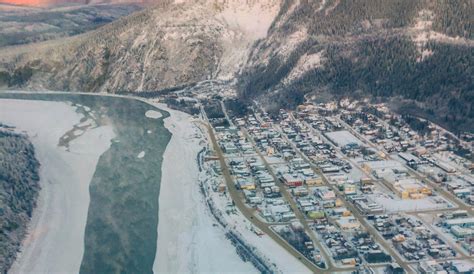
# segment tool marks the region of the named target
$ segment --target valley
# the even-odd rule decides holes
[[[168,0],[149,3],[122,3],[54,4],[40,7],[12,6],[0,13],[0,25],[12,26],[0,31],[0,79],[0,125],[32,142],[39,164],[38,203],[31,216],[23,218],[16,242],[24,241],[10,272],[149,273],[468,273],[473,271],[474,137],[474,69],[473,2],[469,0],[362,0],[358,1],[340,0]]]
[[[250,48],[256,40],[264,37],[279,7],[280,0],[263,1],[248,1],[237,0],[216,4],[212,1],[185,1],[181,3],[172,3],[164,2],[111,23],[94,31],[70,38],[67,42],[53,40],[35,45],[28,45],[0,50],[0,87],[7,89],[18,87],[24,90],[54,90],[119,93],[127,93],[139,91],[155,91],[221,77],[230,80],[243,64]]]
[[[98,127],[102,123],[113,125],[115,136],[108,151],[101,155],[90,184],[90,203],[85,234],[85,243],[80,272],[134,270],[161,272],[177,271],[192,267],[196,271],[227,269],[219,260],[207,260],[200,255],[209,252],[205,246],[213,245],[212,252],[218,252],[223,260],[246,272],[254,271],[249,263],[262,272],[330,272],[373,271],[379,273],[399,268],[409,273],[417,272],[428,261],[424,254],[420,263],[413,261],[413,255],[400,256],[406,247],[375,224],[388,217],[388,221],[435,218],[440,226],[463,218],[470,219],[469,195],[458,196],[450,186],[456,181],[468,179],[463,189],[469,190],[469,160],[458,154],[472,146],[472,141],[460,140],[436,125],[428,123],[429,133],[418,125],[390,112],[386,106],[347,100],[316,105],[308,101],[293,111],[281,110],[278,116],[267,113],[256,102],[243,117],[225,100],[211,108],[210,103],[229,92],[225,87],[206,82],[187,89],[139,100],[134,110],[139,116],[132,116],[133,124],[128,124],[130,101],[122,96],[107,96],[67,93],[1,93],[3,98],[71,101],[80,113],[89,113]],[[468,244],[453,244],[448,237],[453,237],[445,227],[443,232],[432,232],[430,239],[449,246],[441,255],[429,255],[438,263],[437,267],[448,269],[466,264],[470,258]],[[172,101],[181,102],[179,109],[195,112],[193,117],[158,104],[176,118],[167,126],[178,143],[166,149],[163,160],[148,158],[163,155],[163,147],[153,154],[154,143],[167,138],[149,123],[154,120],[167,121],[168,113],[151,111],[148,104],[167,102],[174,109],[177,105]],[[379,166],[395,167],[393,172],[407,181],[412,180],[419,190],[406,190],[388,175]],[[127,252],[142,240],[157,242],[155,253],[150,249],[138,258]],[[72,152],[84,129],[87,135],[86,120],[73,127],[76,134],[65,134]],[[159,165],[163,171],[158,193],[150,191],[153,186],[148,176],[157,172]],[[328,245],[328,239],[345,243],[347,253],[336,255],[333,245]],[[430,163],[446,173],[448,180],[441,184],[435,176],[444,176],[430,170]],[[158,211],[158,239],[149,222]],[[362,240],[371,247],[367,250],[348,246]],[[134,220],[120,218],[137,209]],[[189,195],[185,202],[176,201],[176,195]],[[454,218],[447,214],[464,212],[468,215]],[[185,165],[187,173],[180,175],[179,162]],[[122,99],[128,105],[127,111],[119,106]],[[159,210],[151,202],[159,196]],[[327,236],[330,231],[339,235],[337,239]],[[138,148],[132,149],[126,142],[134,142]],[[101,257],[101,261],[90,260],[88,256]],[[109,246],[116,246],[114,253],[107,252]],[[181,161],[175,158],[185,156],[190,162]],[[224,236],[238,245],[236,250]],[[143,127],[134,125],[144,118]],[[146,246],[142,243],[137,251],[142,252]],[[188,249],[190,242],[200,243]],[[133,230],[120,229],[132,225]],[[416,166],[406,159],[415,159]],[[239,262],[237,254],[247,263]],[[152,142],[144,146],[143,139]],[[201,88],[211,85],[204,93]],[[176,180],[185,184],[175,186]],[[112,195],[107,193],[116,187]],[[199,214],[194,215],[197,205]]]
[[[313,1],[309,3],[290,0],[247,1],[235,0],[218,2],[189,0],[161,2],[92,31],[63,40],[51,40],[41,43],[2,49],[0,53],[0,89],[57,90],[117,93],[152,92],[177,88],[208,80],[227,81],[239,100],[244,103],[254,100],[262,102],[267,110],[274,112],[281,107],[293,107],[304,101],[306,96],[341,98],[348,96],[355,98],[365,97],[374,102],[387,102],[394,111],[403,112],[407,111],[433,121],[459,134],[472,131],[472,83],[473,51],[471,15],[474,8],[470,0],[460,2],[445,0],[436,3],[424,0],[411,1],[401,0],[388,3],[384,0],[355,2],[345,1]]]

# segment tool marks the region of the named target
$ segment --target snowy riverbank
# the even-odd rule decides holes
[[[36,272],[44,273],[57,272],[78,272],[84,252],[84,233],[89,202],[89,184],[94,173],[99,156],[109,148],[111,140],[114,136],[112,129],[107,126],[86,130],[83,135],[69,134],[73,139],[69,144],[69,151],[62,147],[58,147],[58,141],[61,136],[72,129],[74,125],[81,125],[87,122],[80,123],[82,115],[75,112],[75,108],[65,103],[39,101],[7,100],[0,99],[0,121],[17,126],[20,131],[26,130],[37,150],[38,157],[41,164],[41,183],[43,187],[40,193],[38,207],[35,211],[31,225],[30,235],[25,241],[22,253],[12,269],[11,273]],[[200,183],[209,180],[208,170],[200,171],[197,162],[197,155],[207,144],[205,134],[193,122],[192,117],[182,112],[171,110],[159,103],[159,108],[169,112],[171,116],[165,119],[165,126],[173,134],[163,156],[162,174],[159,199],[157,248],[153,268],[154,273],[258,273],[251,263],[242,261],[231,242],[225,235],[229,230],[221,227],[211,214],[204,197],[200,190]],[[277,269],[283,272],[306,272],[304,266],[266,236],[257,237],[241,214],[226,216],[227,222],[233,226],[232,232],[236,232],[251,248],[256,247],[256,252],[266,258],[266,262],[275,265]],[[214,193],[212,198],[221,211],[229,200]],[[133,155],[140,159],[146,159],[149,154],[139,150]],[[141,101],[153,104],[150,100],[138,99]],[[157,118],[146,115],[152,121]],[[147,134],[154,132],[148,129]]]
[[[28,273],[79,272],[80,265],[84,251],[84,234],[89,203],[89,184],[94,173],[96,165],[101,154],[107,150],[114,135],[112,128],[108,126],[103,126],[86,131],[83,135],[69,142],[69,152],[63,147],[58,147],[59,139],[76,124],[80,123],[82,115],[76,112],[75,108],[65,103],[57,102],[0,99],[0,121],[11,126],[15,126],[17,131],[27,132],[35,148],[37,157],[41,165],[40,170],[40,190],[37,207],[34,211],[29,228],[29,233],[24,242],[20,253],[9,273]]]
[[[223,231],[220,227],[214,226],[216,222],[210,214],[199,188],[199,172],[197,160],[197,155],[204,143],[204,137],[199,130],[192,122],[192,117],[184,113],[168,109],[162,105],[157,106],[167,111],[172,115],[165,119],[165,126],[173,135],[171,140],[166,149],[164,156],[159,204],[158,242],[157,253],[153,269],[154,273],[234,273],[238,272],[255,273],[255,268],[249,263],[242,262],[231,243],[225,236]]]
[[[160,197],[157,253],[153,269],[154,273],[181,273],[185,272],[198,273],[259,273],[250,262],[243,262],[229,239],[224,236],[226,232],[218,223],[209,211],[204,197],[200,190],[200,182],[209,182],[210,176],[207,170],[199,171],[197,160],[197,155],[207,143],[207,132],[202,132],[192,121],[192,117],[182,112],[172,110],[161,104],[156,106],[169,112],[171,116],[165,120],[165,125],[173,136],[165,152],[161,184]],[[300,262],[267,236],[260,237],[251,231],[251,226],[241,212],[231,215],[223,214],[232,232],[240,236],[242,240],[254,248],[254,252],[262,256],[267,263],[276,267],[278,273],[309,273],[308,269]],[[221,213],[231,201],[230,197],[210,191],[208,195]],[[205,188],[210,187],[205,183]]]

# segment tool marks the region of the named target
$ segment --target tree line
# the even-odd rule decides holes
[[[39,163],[36,158],[34,149],[26,136],[10,132],[10,131],[0,128],[0,273],[6,273],[15,259],[16,255],[20,248],[21,241],[25,237],[27,224],[31,217],[34,208],[35,208],[39,190]]]

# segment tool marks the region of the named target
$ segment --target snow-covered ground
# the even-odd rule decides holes
[[[145,151],[141,151],[137,156],[137,158],[141,158],[140,159],[144,157],[146,153]]]
[[[197,161],[197,155],[206,139],[196,126],[192,124],[190,116],[181,112],[170,110],[163,106],[158,106],[170,112],[171,116],[165,119],[165,126],[174,134],[165,152],[161,184],[159,206],[158,245],[153,271],[157,273],[257,273],[256,269],[248,262],[243,262],[237,254],[235,248],[225,236],[225,232],[210,213],[199,187],[199,180],[204,181],[213,178],[205,171],[199,172]],[[274,264],[281,273],[310,273],[305,266],[266,235],[258,237],[252,230],[252,226],[240,212],[229,215],[225,214],[226,205],[231,201],[229,197],[209,190],[210,197],[214,203],[222,212],[232,231],[238,234],[248,244],[254,248],[256,253],[262,257],[270,264]]]
[[[418,211],[449,208],[454,207],[448,201],[440,196],[432,197],[426,197],[422,199],[418,199],[414,200],[410,199],[401,199],[395,196],[395,194],[391,194],[391,196],[386,193],[375,193],[368,196],[375,201],[375,202],[383,206],[386,211],[391,213],[395,212],[412,211]]]
[[[289,74],[285,77],[284,82],[286,84],[302,76],[307,72],[316,68],[322,67],[324,59],[323,56],[324,51],[321,51],[316,53],[310,54],[306,53],[300,57],[297,63],[293,68]]]
[[[160,112],[153,110],[148,110],[145,114],[146,117],[148,118],[157,119],[162,117],[162,114]]]
[[[216,222],[209,212],[199,188],[199,172],[197,160],[197,154],[203,148],[200,144],[203,140],[201,134],[196,126],[192,124],[190,116],[181,112],[170,110],[161,105],[159,107],[170,112],[171,116],[165,119],[165,125],[173,135],[164,154],[164,161],[162,167],[162,176],[159,203],[159,217],[157,247],[157,252],[153,268],[154,273],[249,273],[256,273],[255,269],[249,262],[245,263],[240,259],[230,241],[226,239],[224,232],[221,228],[214,226]]]
[[[29,234],[25,240],[20,254],[9,273],[74,273],[79,271],[84,249],[84,235],[89,203],[89,184],[95,171],[96,165],[101,154],[107,150],[114,135],[112,128],[108,126],[103,126],[89,130],[79,137],[71,141],[68,152],[64,147],[58,147],[59,140],[64,133],[72,129],[74,125],[79,123],[82,115],[76,112],[75,108],[65,103],[54,102],[0,99],[0,121],[5,124],[15,126],[18,130],[27,132],[35,148],[36,155],[41,165],[40,170],[40,182],[41,190],[39,194],[38,203],[30,223]]]
[[[207,195],[213,203],[215,208],[221,212],[223,220],[227,225],[227,229],[231,231],[250,247],[253,253],[263,261],[276,273],[310,273],[309,269],[279,245],[268,235],[257,235],[256,231],[258,230],[239,210],[232,206],[228,206],[232,204],[232,200],[229,195],[214,191],[212,187],[223,181],[223,177],[216,174],[209,166],[204,166],[207,171],[201,178],[207,191]],[[226,155],[227,161],[235,160],[238,161],[243,161],[247,158],[252,157],[259,157],[255,154],[250,155],[240,156]],[[283,159],[272,156],[266,156],[267,161],[275,163],[281,163]]]
[[[267,263],[274,265],[277,270],[282,273],[310,273],[309,269],[289,253],[280,246],[272,239],[267,235],[259,236],[254,232],[255,228],[238,210],[234,213],[230,214],[222,214],[228,223],[233,231],[240,235],[246,243],[255,248],[254,252],[264,258]],[[211,192],[212,199],[219,208],[225,209],[227,204],[231,203],[231,198],[227,195]]]
[[[107,150],[114,136],[112,128],[104,126],[89,130],[71,142],[68,151],[62,147],[58,147],[58,140],[66,132],[79,124],[82,117],[72,106],[65,103],[37,101],[13,100],[0,100],[0,121],[6,124],[17,126],[20,131],[27,131],[36,148],[37,156],[41,164],[41,190],[37,208],[34,213],[31,225],[31,233],[25,241],[23,249],[10,273],[25,273],[78,272],[84,250],[84,235],[89,199],[88,187],[100,155]],[[159,273],[258,273],[251,263],[242,261],[231,242],[225,236],[225,230],[219,226],[209,210],[199,188],[199,182],[208,178],[205,172],[199,172],[197,157],[198,153],[207,142],[199,129],[192,122],[192,117],[179,111],[172,111],[159,103],[158,107],[170,112],[171,116],[165,119],[165,125],[173,135],[165,151],[164,158],[159,203],[158,245],[153,271]],[[283,273],[308,273],[304,266],[266,235],[259,237],[253,232],[250,223],[240,214],[225,217],[229,223],[234,225],[233,231],[238,233],[246,243],[254,247],[257,253]],[[214,193],[213,198],[223,211],[228,198],[222,196],[219,203],[218,194]]]

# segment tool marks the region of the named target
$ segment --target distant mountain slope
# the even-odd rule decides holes
[[[129,14],[142,8],[141,6],[134,4],[93,5],[85,5],[46,9],[4,5],[0,4],[0,47],[30,43],[60,38],[75,35],[89,31],[111,22],[118,18]]]
[[[98,30],[64,41],[55,41],[29,47],[18,47],[2,50],[0,54],[0,85],[9,88],[16,88],[103,92],[158,90],[213,78],[217,76],[225,78],[232,77],[246,57],[251,46],[256,39],[265,37],[266,32],[279,8],[280,0],[256,1],[258,0],[197,1],[170,1],[120,19]]]
[[[404,109],[438,121],[452,129],[474,131],[474,40],[473,23],[474,5],[472,0],[444,0],[436,1],[414,0],[341,0],[301,1],[287,0],[272,27],[268,37],[257,44],[249,58],[248,65],[242,72],[239,83],[241,99],[259,98],[270,109],[301,103],[307,95],[329,94],[333,96],[367,96],[398,99],[392,101],[394,107],[404,107],[409,103],[410,107]]]
[[[32,46],[8,48],[0,50],[0,89],[64,90],[99,92],[144,91],[159,90],[211,79],[237,79],[239,96],[242,101],[259,100],[270,110],[293,106],[309,98],[356,96],[388,101],[393,108],[434,120],[456,131],[474,131],[474,61],[473,0],[234,0],[159,0],[155,6],[116,21],[92,32],[65,40],[53,41]]]
[[[164,0],[0,0],[0,4],[14,5],[18,6],[39,7],[54,7],[67,5],[74,4],[82,5],[91,4],[100,4],[104,3],[111,4],[137,4],[152,3]]]

